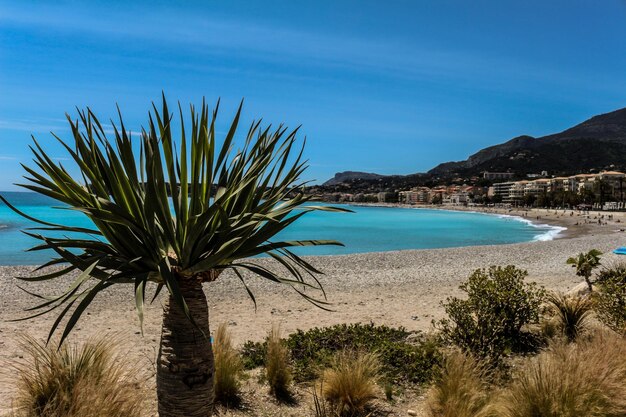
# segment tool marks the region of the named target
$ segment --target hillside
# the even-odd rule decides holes
[[[441,176],[477,174],[483,171],[504,171],[508,170],[521,174],[546,170],[551,173],[571,173],[611,167],[626,167],[626,108],[609,113],[596,116],[580,124],[559,133],[538,138],[527,136],[519,136],[501,144],[486,148],[472,155],[465,161],[443,163],[430,170],[429,174]]]
[[[329,186],[336,185],[341,183],[350,182],[356,180],[374,180],[385,177],[382,175],[371,173],[360,172],[350,171],[336,173],[334,177],[327,181],[322,185]]]
[[[562,132],[537,138],[525,135],[516,137],[503,143],[485,148],[472,155],[466,161],[448,162],[440,164],[425,174],[397,175],[383,175],[371,173],[348,171],[338,173],[322,185],[334,189],[343,184],[348,189],[365,191],[406,188],[417,185],[427,185],[438,178],[444,178],[480,176],[483,171],[511,171],[521,177],[528,173],[538,173],[546,170],[552,175],[567,175],[591,170],[614,169],[626,170],[626,107],[612,112],[596,116]]]
[[[328,191],[351,192],[361,192],[365,193],[383,191],[390,191],[398,189],[404,189],[423,184],[429,183],[430,176],[423,174],[395,175],[383,175],[371,173],[357,172],[343,172],[335,174],[333,178],[325,182],[321,187]]]

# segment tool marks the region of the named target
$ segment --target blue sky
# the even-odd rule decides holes
[[[151,103],[164,90],[170,100],[199,103],[203,95],[210,103],[222,97],[222,121],[225,125],[241,99],[245,98],[244,119],[263,117],[265,121],[303,127],[311,166],[306,179],[326,180],[338,171],[347,170],[405,174],[428,170],[440,162],[461,159],[482,148],[521,134],[539,136],[564,129],[591,116],[626,106],[626,1],[446,1],[248,1],[122,2],[37,2],[0,0],[0,190],[10,190],[23,173],[18,163],[30,161],[28,146],[33,133],[56,158],[65,157],[48,132],[68,137],[64,114],[77,107],[89,106],[105,120],[115,116],[115,102],[121,106],[127,126],[141,127]]]

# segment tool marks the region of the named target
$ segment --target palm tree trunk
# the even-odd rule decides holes
[[[164,306],[161,340],[157,365],[157,381],[158,411],[160,417],[206,417],[212,414],[213,402],[213,382],[214,366],[212,349],[209,335],[208,304],[202,288],[201,280],[180,277],[179,284],[192,316],[197,324],[197,329],[186,317],[182,310],[170,295]]]

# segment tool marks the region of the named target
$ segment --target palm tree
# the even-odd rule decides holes
[[[242,148],[233,154],[232,150],[241,112],[240,106],[222,143],[217,142],[215,127],[218,106],[211,114],[204,100],[199,114],[191,105],[190,129],[186,124],[180,104],[180,145],[176,148],[171,124],[172,118],[164,96],[161,111],[154,104],[147,129],[142,129],[139,146],[134,143],[119,113],[119,126],[113,126],[114,141],[109,141],[101,124],[91,110],[81,111],[76,122],[67,116],[73,136],[73,148],[56,136],[76,165],[80,175],[73,175],[45,152],[35,139],[33,147],[35,168],[25,166],[27,183],[20,186],[52,198],[86,215],[94,224],[94,228],[80,228],[38,220],[20,211],[0,196],[10,208],[40,225],[24,232],[40,241],[33,251],[52,249],[57,256],[38,268],[44,275],[22,279],[29,281],[53,280],[75,271],[79,272],[72,284],[61,295],[50,297],[32,309],[36,313],[23,319],[33,318],[63,306],[50,332],[51,338],[63,319],[67,319],[59,343],[66,338],[87,307],[102,290],[115,284],[129,284],[141,324],[148,286],[154,288],[153,300],[165,288],[168,293],[164,306],[162,330],[157,368],[158,411],[161,416],[208,416],[211,412],[213,397],[213,358],[209,333],[208,307],[202,284],[216,281],[223,271],[231,270],[245,287],[254,302],[254,296],[246,284],[247,272],[275,282],[289,285],[304,298],[323,309],[326,304],[323,288],[315,275],[321,272],[289,249],[293,247],[342,244],[328,240],[272,241],[274,237],[305,214],[314,210],[347,211],[343,209],[305,205],[309,198],[301,193],[300,175],[307,168],[301,150],[293,154],[297,130],[290,131],[282,125],[275,129],[261,128],[260,121],[252,122]],[[248,259],[261,254],[274,258],[276,268],[263,266]],[[70,236],[60,238],[42,234],[48,232]],[[322,291],[316,296],[306,289]]]
[[[596,249],[593,249],[586,253],[580,253],[575,257],[570,257],[565,263],[572,265],[572,267],[576,268],[576,275],[584,277],[587,284],[591,293],[592,289],[592,283],[590,279],[593,269],[600,265],[600,256],[603,253]]]

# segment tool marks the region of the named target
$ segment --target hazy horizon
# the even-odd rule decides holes
[[[146,122],[150,105],[164,90],[169,100],[199,104],[204,96],[210,104],[221,98],[221,127],[228,123],[241,99],[245,98],[243,129],[252,118],[263,117],[268,124],[286,123],[291,128],[302,124],[301,137],[307,136],[307,155],[311,166],[306,179],[327,180],[340,171],[363,171],[384,174],[406,174],[426,171],[441,162],[461,160],[480,149],[523,134],[539,136],[558,132],[599,114],[626,107],[626,2],[619,0],[601,2],[582,1],[526,2],[397,1],[385,4],[371,1],[319,2],[312,4],[269,2],[187,2],[176,7],[165,2],[128,3],[114,2],[0,2],[0,190],[14,190],[24,172],[19,164],[31,161],[28,147],[32,133],[56,159],[66,157],[48,131],[69,138],[65,112],[75,116],[75,107],[92,107],[102,120],[116,119],[115,104],[119,104],[127,125],[135,131]]]

